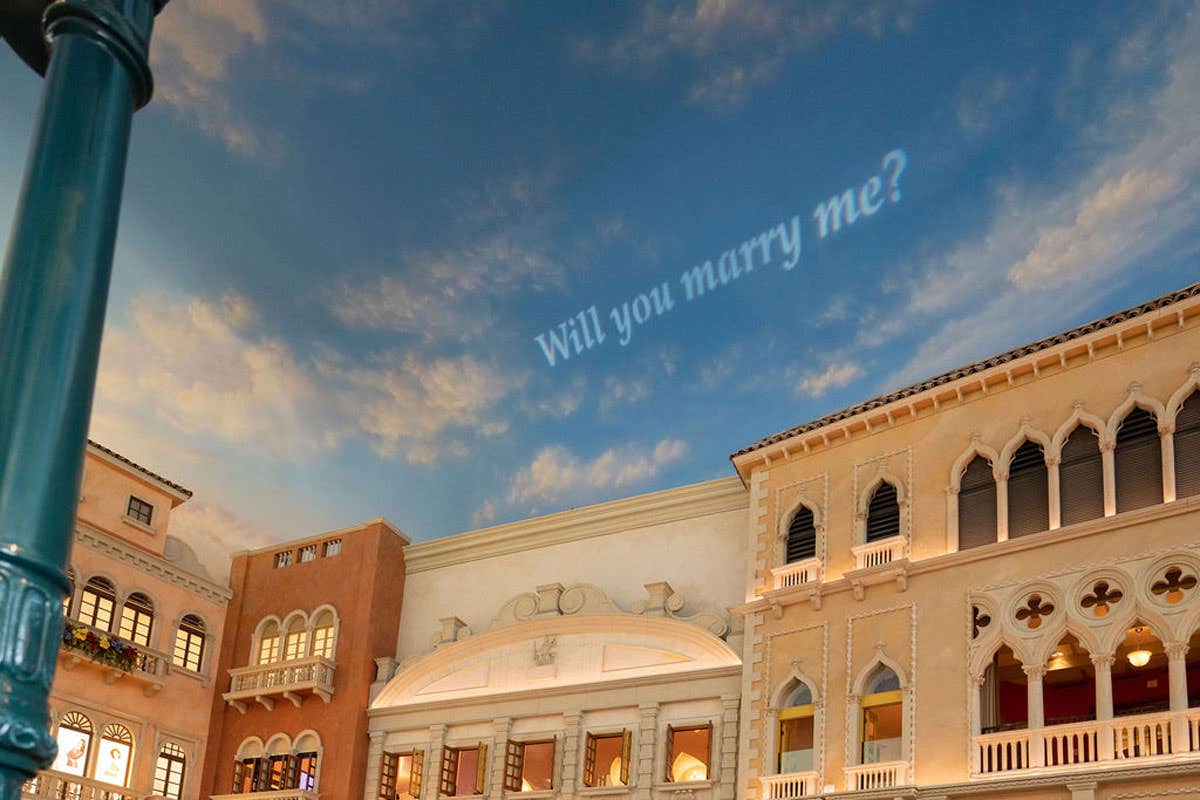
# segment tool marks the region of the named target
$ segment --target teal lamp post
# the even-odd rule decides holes
[[[70,544],[96,373],[133,111],[147,103],[153,88],[147,57],[153,18],[167,0],[3,0],[0,4],[0,33],[30,66],[46,78],[5,261],[0,269],[0,800],[19,800],[22,783],[52,762],[56,747],[50,735],[47,703],[62,629],[61,601],[68,586],[64,570]]]

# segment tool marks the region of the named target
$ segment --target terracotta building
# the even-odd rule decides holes
[[[204,769],[202,797],[220,797],[254,791],[270,797],[348,800],[360,797],[367,763],[367,692],[376,675],[375,657],[393,654],[405,583],[404,553],[408,539],[386,520],[376,519],[360,525],[234,556],[231,573],[231,595],[215,678],[217,684]]]

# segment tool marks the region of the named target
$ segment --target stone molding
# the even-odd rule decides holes
[[[160,557],[141,550],[93,526],[76,521],[74,541],[130,566],[142,572],[178,586],[215,604],[225,606],[233,595],[229,588],[184,570]]]

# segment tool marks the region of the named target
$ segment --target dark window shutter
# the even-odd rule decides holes
[[[666,755],[665,764],[666,775],[665,778],[667,782],[673,782],[672,769],[672,759],[674,755],[674,745],[673,741],[674,735],[674,728],[668,724],[666,733],[665,754]]]
[[[420,749],[414,749],[412,753],[412,763],[411,768],[409,794],[416,799],[421,797],[423,773],[423,763],[424,751]]]
[[[958,525],[959,551],[997,542],[996,485],[992,467],[983,456],[977,455],[967,466],[961,479],[958,497]]]
[[[889,483],[883,481],[876,489],[869,504],[866,525],[866,542],[872,542],[900,535],[900,511],[896,487]]]
[[[505,762],[504,787],[505,791],[520,792],[521,788],[524,756],[524,747],[523,743],[508,740],[506,749]]]
[[[596,752],[596,739],[593,734],[588,733],[586,739],[584,774],[583,781],[585,786],[590,787],[595,786]]]
[[[1115,467],[1117,512],[1123,512],[1156,504],[1162,502],[1161,446],[1155,417],[1143,409],[1135,408],[1125,417],[1118,431],[1115,452]]]
[[[1049,527],[1048,473],[1042,448],[1035,442],[1027,440],[1014,454],[1010,465],[1008,483],[1008,535],[1010,539],[1044,531]]]
[[[793,518],[789,527],[786,550],[786,562],[791,563],[815,557],[816,547],[816,534],[813,511],[802,505]]]
[[[1194,391],[1180,409],[1177,415],[1174,438],[1174,454],[1176,497],[1182,498],[1200,494],[1200,391]]]
[[[244,764],[240,761],[235,761],[232,788],[232,793],[240,793],[246,790],[243,786],[244,774]]]
[[[632,732],[626,728],[622,735],[622,756],[620,774],[620,779],[623,785],[628,785],[630,777],[631,751]]]
[[[488,765],[487,759],[488,749],[488,744],[482,741],[478,744],[478,756],[476,773],[475,794],[483,794],[486,787],[486,776]]]
[[[1104,513],[1103,465],[1097,434],[1086,426],[1080,424],[1072,432],[1062,447],[1059,471],[1060,495],[1060,522],[1063,527],[1102,517]]]
[[[442,755],[439,786],[440,795],[449,797],[456,795],[456,777],[458,758],[457,750],[448,747],[443,749]]]
[[[382,754],[379,781],[378,795],[381,800],[393,800],[396,795],[396,783],[399,755],[386,752]]]

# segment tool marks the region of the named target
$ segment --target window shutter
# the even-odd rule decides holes
[[[475,794],[484,794],[487,768],[487,758],[488,744],[481,741],[478,746],[478,755],[476,775]]]
[[[1117,511],[1123,512],[1156,504],[1162,502],[1161,446],[1155,417],[1143,409],[1135,408],[1125,417],[1118,431],[1114,456],[1116,481]]]
[[[1008,535],[1010,539],[1049,530],[1049,518],[1048,473],[1042,448],[1035,442],[1027,440],[1014,454],[1010,467],[1008,483]]]
[[[410,776],[410,784],[409,793],[412,797],[420,799],[421,795],[423,772],[423,760],[424,754],[423,750],[417,749],[412,750],[412,762]]]
[[[271,768],[269,759],[265,757],[255,758],[254,767],[255,772],[254,779],[254,787],[253,791],[262,791],[269,790],[270,786]]]
[[[900,511],[896,487],[889,483],[885,482],[878,486],[872,497],[869,505],[866,526],[866,542],[873,542],[900,535]]]
[[[1080,425],[1074,429],[1062,447],[1060,466],[1060,519],[1062,527],[1102,517],[1104,513],[1103,464],[1097,436],[1088,426]]]
[[[623,737],[620,773],[622,784],[629,785],[631,756],[631,750],[632,730],[625,729],[622,735]]]
[[[786,551],[786,563],[796,562],[814,557],[816,550],[816,533],[813,513],[811,509],[801,506],[794,516],[790,524],[787,538]]]
[[[667,782],[673,782],[672,770],[671,769],[672,764],[674,728],[668,724],[666,733],[665,754],[665,769]]]
[[[381,756],[380,770],[378,784],[378,795],[381,800],[391,800],[395,797],[396,789],[395,785],[396,781],[398,754],[384,752]]]
[[[289,789],[298,788],[298,764],[299,760],[296,755],[290,755],[286,757],[285,766],[285,775],[283,788]]]
[[[522,742],[507,741],[505,760],[504,787],[506,791],[521,792],[521,785],[523,765],[524,749]]]
[[[711,721],[706,725],[706,744],[705,767],[705,780],[712,779],[712,753],[713,725]]]
[[[239,760],[235,762],[233,776],[232,793],[240,793],[245,790],[242,785],[244,777],[244,764]]]
[[[1174,454],[1176,497],[1182,498],[1200,494],[1200,391],[1194,391],[1182,406],[1177,414],[1174,438]]]
[[[586,739],[585,753],[584,774],[583,780],[585,786],[591,787],[595,785],[596,740],[593,734],[588,733]]]
[[[449,797],[455,795],[455,776],[457,764],[457,751],[448,747],[443,749],[442,755],[439,792],[443,796]]]
[[[959,551],[997,542],[996,487],[992,467],[983,456],[977,455],[967,466],[961,478],[958,499]]]

